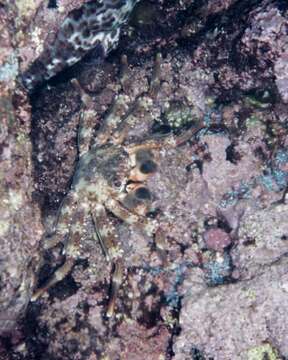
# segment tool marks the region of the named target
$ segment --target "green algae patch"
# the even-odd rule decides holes
[[[264,344],[259,346],[258,346],[248,350],[247,355],[247,360],[261,360],[265,359],[270,360],[281,360],[281,359],[278,355],[277,351],[269,344]]]

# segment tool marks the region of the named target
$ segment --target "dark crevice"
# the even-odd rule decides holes
[[[47,8],[49,8],[54,9],[58,7],[57,0],[48,0],[48,3]]]

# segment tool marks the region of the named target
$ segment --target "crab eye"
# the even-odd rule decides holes
[[[144,187],[140,187],[135,190],[135,195],[137,199],[142,200],[149,200],[151,199],[151,195],[149,190],[146,188]]]
[[[144,162],[140,164],[139,170],[144,174],[148,174],[153,173],[155,172],[157,168],[157,164],[153,161],[151,160],[147,160]]]
[[[121,186],[121,181],[118,179],[114,179],[113,184],[116,188],[120,188]]]

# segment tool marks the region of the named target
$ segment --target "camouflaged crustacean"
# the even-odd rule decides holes
[[[152,201],[154,197],[153,189],[149,189],[148,182],[157,172],[159,160],[165,152],[175,148],[189,140],[202,126],[190,129],[180,135],[171,134],[167,136],[148,134],[143,138],[143,134],[137,134],[131,135],[130,131],[142,118],[140,109],[149,113],[160,86],[159,74],[161,65],[161,57],[158,53],[153,70],[149,88],[136,96],[129,96],[125,91],[125,80],[127,76],[128,67],[126,55],[122,57],[123,70],[120,80],[121,90],[103,120],[95,137],[94,130],[96,113],[94,100],[82,87],[76,79],[71,80],[73,84],[80,93],[83,105],[78,133],[78,142],[79,160],[74,173],[71,187],[62,204],[52,230],[43,238],[43,249],[50,250],[62,242],[65,261],[44,284],[35,290],[32,300],[36,300],[49,289],[63,279],[70,273],[79,257],[82,239],[88,224],[92,222],[94,230],[92,236],[101,246],[106,258],[113,266],[108,308],[106,313],[109,317],[113,315],[118,291],[123,281],[126,266],[125,251],[122,247],[117,228],[110,217],[126,224],[132,231],[136,229],[155,241],[156,247],[163,235],[158,225],[158,221],[147,216],[151,209]],[[154,117],[148,122],[152,125]]]

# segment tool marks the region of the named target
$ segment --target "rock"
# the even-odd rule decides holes
[[[17,52],[18,37],[20,30],[17,22],[21,17],[19,9],[11,3],[0,9],[0,40],[1,44],[0,65],[0,106],[1,110],[0,161],[0,245],[1,249],[0,260],[0,335],[7,335],[15,330],[17,321],[24,313],[30,298],[34,281],[34,272],[37,267],[39,241],[43,232],[39,207],[34,202],[32,196],[34,189],[34,182],[32,174],[32,148],[29,135],[31,130],[30,115],[31,117],[29,102],[24,91],[16,87],[16,79],[19,69],[19,60]]]
[[[189,359],[192,347],[198,349],[202,353],[205,359],[210,357],[216,360],[232,359],[237,360],[255,359],[256,347],[259,355],[262,345],[267,344],[264,348],[268,354],[276,353],[272,349],[272,345],[280,355],[274,359],[285,359],[288,355],[288,333],[282,329],[287,329],[288,321],[285,315],[288,304],[287,289],[287,271],[288,259],[284,255],[277,264],[263,270],[262,274],[253,279],[236,283],[213,288],[206,288],[199,281],[199,277],[195,271],[191,271],[183,285],[184,298],[180,318],[181,333],[175,340],[174,346],[175,360]]]
[[[228,233],[223,230],[219,228],[208,229],[203,235],[203,238],[205,243],[208,248],[209,249],[221,252],[231,244],[231,239]]]
[[[278,204],[277,206],[273,205],[264,209],[252,207],[247,207],[246,212],[243,216],[242,219],[238,234],[239,238],[239,243],[232,251],[232,255],[234,262],[241,273],[241,278],[250,278],[253,276],[258,275],[262,268],[276,261],[288,252],[288,243],[287,239],[288,231],[288,225],[286,219],[288,215],[288,206],[284,204]]]

